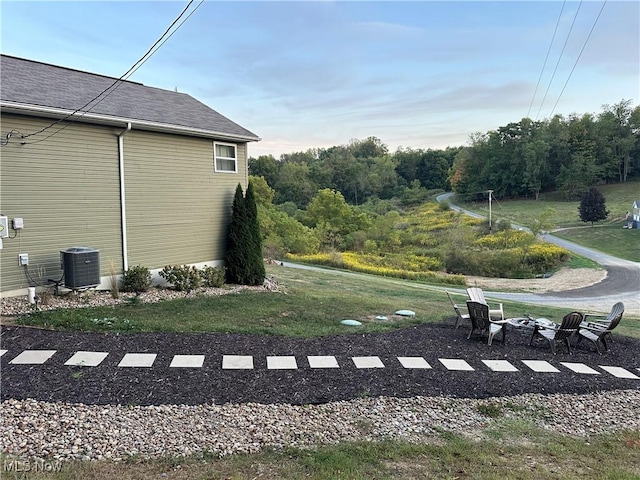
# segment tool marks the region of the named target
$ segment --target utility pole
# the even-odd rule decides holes
[[[488,196],[489,202],[489,234],[493,233],[492,232],[492,194],[493,190],[488,190],[488,192],[489,198]]]

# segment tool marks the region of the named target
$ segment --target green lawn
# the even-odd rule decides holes
[[[113,307],[98,307],[63,309],[37,312],[19,318],[18,323],[72,331],[150,332],[221,332],[282,335],[308,337],[336,334],[355,330],[364,332],[385,331],[417,323],[436,322],[453,316],[453,310],[444,292],[437,287],[418,282],[363,274],[346,274],[332,270],[315,271],[267,265],[267,273],[275,277],[280,284],[282,292],[278,293],[247,291],[215,297],[202,296],[163,301],[153,304],[134,302]],[[567,311],[562,309],[503,301],[506,317],[522,316],[526,312],[535,312],[535,315],[560,319]],[[414,310],[417,316],[396,321],[382,322],[374,319],[380,315],[388,316],[400,309]],[[640,323],[626,322],[618,328],[621,334],[640,336]],[[338,322],[344,319],[355,319],[363,322],[362,327],[345,327]],[[462,302],[466,296],[460,295],[455,298]]]
[[[575,239],[565,235],[573,235],[565,232],[559,235],[582,245],[591,246],[609,254],[630,260],[638,261],[640,239],[640,235],[634,235],[636,248],[633,254],[633,248],[629,248],[629,237],[622,232],[639,234],[640,230],[629,231],[622,228],[626,212],[631,209],[633,201],[640,197],[640,181],[620,184],[604,185],[598,187],[605,197],[607,208],[610,212],[608,220],[595,224],[611,228],[591,229],[591,235],[576,235]],[[492,221],[496,222],[501,219],[524,226],[532,226],[547,209],[554,209],[548,218],[551,229],[556,228],[582,226],[591,226],[580,221],[578,213],[579,201],[565,201],[558,192],[541,194],[540,200],[505,200],[497,199],[492,202]],[[488,216],[488,201],[471,203],[460,202],[459,205],[473,211]],[[454,196],[453,203],[458,204]],[[583,243],[583,239],[587,239],[588,243]],[[611,232],[617,232],[614,236]]]
[[[555,236],[604,252],[617,257],[633,261],[640,262],[640,229],[624,229],[619,225],[604,225],[602,226],[586,227],[561,230],[553,233]]]

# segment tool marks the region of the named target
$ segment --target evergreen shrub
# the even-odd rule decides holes
[[[229,283],[241,285],[261,285],[266,275],[262,251],[262,240],[253,186],[250,181],[247,191],[246,198],[243,194],[242,186],[238,184],[234,197],[231,220],[227,241],[227,248],[225,257],[226,277]]]
[[[147,267],[137,265],[130,268],[123,272],[122,289],[125,292],[141,293],[146,291],[151,287],[152,281],[151,273]]]
[[[168,283],[172,285],[175,290],[180,291],[190,291],[202,285],[202,279],[199,271],[195,266],[183,265],[170,265],[164,267],[159,273],[161,277],[165,279]]]
[[[225,282],[225,266],[205,266],[200,272],[202,282],[205,287],[214,287],[219,288],[223,286]]]

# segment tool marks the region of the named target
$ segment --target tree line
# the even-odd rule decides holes
[[[275,192],[274,204],[294,204],[297,209],[306,209],[318,191],[327,189],[340,192],[350,205],[361,205],[371,198],[388,199],[402,196],[407,189],[421,187],[425,189],[446,189],[450,185],[448,179],[451,167],[460,148],[448,148],[443,150],[399,148],[393,155],[384,143],[374,136],[363,140],[352,140],[349,144],[324,148],[313,148],[306,151],[282,154],[277,161],[271,154],[249,159],[249,174],[255,177],[262,177]]]
[[[360,205],[372,199],[389,199],[409,196],[419,190],[452,189],[466,200],[481,196],[490,188],[498,198],[538,198],[542,192],[560,190],[569,200],[578,198],[593,185],[622,182],[640,177],[640,106],[633,108],[631,100],[623,100],[615,105],[604,105],[600,114],[555,115],[552,119],[536,121],[526,118],[488,132],[471,134],[468,145],[443,149],[424,149],[398,148],[393,154],[380,139],[373,137],[327,148],[314,148],[301,152],[282,154],[278,160],[270,154],[249,159],[249,174],[255,177],[262,177],[274,191],[274,203],[305,210],[319,190],[328,189],[340,192],[349,204]]]

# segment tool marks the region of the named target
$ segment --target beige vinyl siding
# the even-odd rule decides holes
[[[246,189],[246,144],[238,144],[238,173],[216,173],[214,169],[213,140],[139,131],[134,129],[124,137],[125,188],[127,211],[128,257],[129,266],[142,265],[152,269],[161,268],[165,265],[210,262],[223,260],[228,226],[235,189],[239,183]]]
[[[10,144],[1,147],[0,182],[0,212],[10,218],[24,217],[24,228],[15,239],[3,239],[3,248],[0,252],[0,291],[4,292],[33,285],[18,263],[18,253],[29,253],[29,272],[34,281],[45,281],[49,278],[60,278],[62,274],[60,267],[60,251],[75,246],[89,246],[100,250],[101,275],[106,276],[109,272],[109,263],[113,262],[118,270],[122,269],[118,155],[116,129],[76,123],[61,123],[37,136],[26,138],[25,142],[34,142],[56,132],[52,137],[38,143],[22,145],[14,132]],[[50,124],[49,120],[2,114],[2,138],[11,130],[27,133],[36,131]]]

